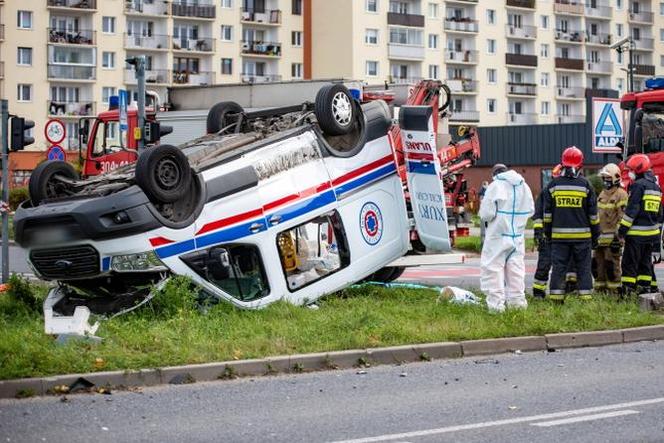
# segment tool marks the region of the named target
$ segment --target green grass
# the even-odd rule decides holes
[[[437,292],[432,290],[389,289],[371,286],[352,288],[320,300],[320,310],[312,310],[280,302],[260,311],[241,311],[223,303],[201,311],[195,306],[194,297],[186,282],[176,281],[148,305],[132,313],[102,323],[97,335],[105,338],[101,344],[74,341],[60,346],[53,338],[44,334],[42,320],[36,301],[44,295],[44,288],[37,288],[38,297],[18,284],[14,293],[0,296],[0,379],[107,370],[123,370],[291,354],[442,341],[543,334],[558,332],[611,329],[664,323],[664,317],[640,312],[635,302],[617,302],[602,297],[588,302],[572,300],[561,306],[545,301],[533,301],[526,311],[511,311],[498,315],[489,314],[484,307],[437,302]]]
[[[469,236],[465,237],[457,237],[455,240],[454,248],[463,251],[478,253],[482,252],[481,251],[481,242],[479,236]],[[525,247],[527,252],[532,252],[535,250],[535,246],[534,239],[530,238],[526,238],[526,243]]]

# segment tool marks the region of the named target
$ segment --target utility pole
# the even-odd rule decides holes
[[[0,102],[2,149],[1,157],[2,163],[2,200],[4,204],[8,204],[9,200],[9,168],[8,123],[9,118],[8,105],[8,101],[3,99]],[[9,279],[9,214],[7,210],[2,210],[2,249],[1,253],[2,267],[2,282],[7,283]]]
[[[135,77],[137,81],[138,89],[138,98],[137,102],[138,108],[138,116],[137,123],[138,131],[140,131],[140,136],[137,140],[137,146],[139,154],[145,149],[145,137],[144,133],[145,129],[145,96],[146,92],[145,77],[145,72],[146,60],[144,55],[139,56],[126,59],[126,62],[134,66],[135,72]]]

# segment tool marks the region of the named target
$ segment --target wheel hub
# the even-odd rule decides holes
[[[347,126],[351,123],[352,115],[352,104],[347,95],[342,92],[337,92],[332,101],[332,112],[335,119],[339,124],[343,126]]]
[[[165,189],[172,189],[178,185],[180,178],[180,171],[175,161],[170,158],[163,158],[157,165],[155,173],[158,184]]]

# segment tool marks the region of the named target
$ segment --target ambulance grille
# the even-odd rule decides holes
[[[98,275],[100,271],[100,261],[98,252],[91,246],[85,245],[65,248],[39,249],[31,251],[30,256],[30,260],[40,275],[46,278],[62,280],[91,277]]]

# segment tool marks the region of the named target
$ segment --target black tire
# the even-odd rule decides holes
[[[160,145],[146,150],[139,157],[136,164],[135,179],[139,186],[152,201],[159,203],[173,203],[186,196],[190,188],[192,177],[192,172],[187,158],[181,150],[171,145]]]
[[[354,100],[346,87],[340,84],[331,84],[323,87],[318,91],[315,101],[314,112],[319,125],[322,131],[329,135],[346,135],[354,129],[356,114],[358,111],[358,107],[354,105]]]
[[[397,279],[402,275],[406,268],[404,267],[386,267],[377,271],[365,279],[368,281],[387,283],[391,282]]]
[[[206,129],[208,134],[217,133],[230,125],[234,122],[234,114],[240,114],[244,112],[244,109],[239,104],[229,101],[227,102],[221,102],[214,105],[209,111],[207,116]]]
[[[68,190],[68,186],[57,178],[60,177],[72,180],[76,180],[80,177],[71,164],[61,161],[47,161],[38,165],[33,171],[30,177],[28,188],[30,198],[34,206],[38,205],[43,201],[49,199],[53,199],[67,196],[71,194]]]

